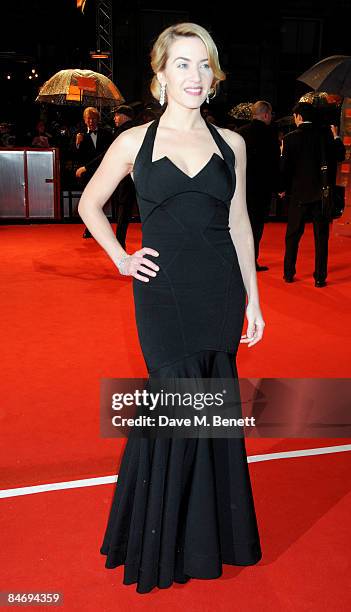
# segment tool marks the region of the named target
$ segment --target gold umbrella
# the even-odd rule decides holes
[[[328,94],[325,92],[318,92],[312,91],[304,94],[299,100],[299,102],[306,102],[312,104],[316,106],[324,106],[329,104],[328,99]]]
[[[36,99],[37,102],[43,102],[57,104],[73,104],[78,103],[85,106],[107,106],[114,107],[125,101],[119,90],[112,81],[102,74],[90,70],[72,69],[66,69],[58,72],[47,81],[42,86]]]
[[[235,119],[246,120],[251,120],[252,118],[252,103],[248,102],[242,102],[233,107],[227,114]]]

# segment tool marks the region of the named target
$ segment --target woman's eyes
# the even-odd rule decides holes
[[[178,64],[177,67],[180,68],[187,66],[188,66],[188,63],[180,63],[182,64]],[[208,63],[205,63],[200,66],[207,68],[205,69],[207,69],[211,68],[210,67]]]

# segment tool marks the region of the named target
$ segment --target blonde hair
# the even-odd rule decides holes
[[[197,37],[201,39],[207,50],[209,64],[214,74],[212,85],[215,97],[220,81],[226,80],[226,75],[220,66],[218,56],[218,50],[212,38],[206,29],[194,23],[179,23],[165,29],[158,37],[153,46],[151,53],[151,66],[154,73],[150,86],[150,90],[154,98],[159,100],[160,96],[160,84],[157,78],[157,72],[164,70],[168,57],[169,46],[180,37]]]
[[[84,120],[87,116],[91,115],[95,115],[99,121],[100,117],[100,114],[97,108],[93,107],[86,107],[83,112],[83,116]]]
[[[259,100],[252,105],[252,113],[254,117],[263,113],[272,112],[272,105],[268,102],[263,100]]]

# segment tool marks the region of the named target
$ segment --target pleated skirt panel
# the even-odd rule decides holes
[[[244,438],[194,438],[182,439],[159,438],[153,439],[130,437],[127,442],[120,466],[118,479],[100,552],[106,556],[105,567],[111,569],[124,564],[124,584],[136,584],[137,593],[147,593],[155,587],[168,588],[173,582],[186,583],[190,578],[215,579],[222,575],[222,564],[239,565],[254,565],[262,558],[261,547],[247,460]],[[237,377],[234,354],[207,350],[196,353],[152,373],[153,378],[199,378],[204,377],[228,378]]]

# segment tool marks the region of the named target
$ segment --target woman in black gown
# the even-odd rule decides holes
[[[235,360],[239,342],[255,345],[263,335],[264,323],[259,305],[252,234],[245,202],[245,146],[239,134],[206,123],[200,113],[201,104],[215,93],[219,83],[225,76],[219,65],[216,47],[208,32],[198,25],[186,23],[168,27],[155,42],[151,56],[154,75],[150,91],[168,107],[159,120],[124,131],[112,144],[100,166],[83,193],[78,212],[88,228],[123,274],[132,276],[136,319],[140,342],[150,378],[237,378]],[[191,578],[211,579],[221,576],[222,564],[249,565],[257,563],[262,556],[244,442],[243,438],[161,439],[129,437],[121,463],[117,485],[101,550],[109,569],[124,564],[124,584],[137,583],[137,593],[146,593],[156,586],[163,589],[175,582],[185,583]],[[116,240],[102,207],[119,182],[128,173],[133,174],[142,224],[142,249],[128,255]],[[247,333],[241,337],[245,314],[248,322]]]

